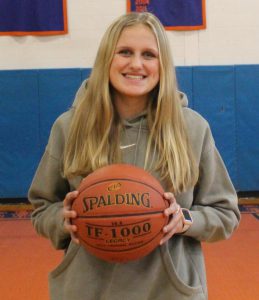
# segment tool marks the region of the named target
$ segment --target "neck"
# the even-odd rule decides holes
[[[114,103],[118,113],[122,119],[129,119],[137,115],[146,109],[148,100],[148,97],[139,98],[123,97],[116,96],[114,99]]]

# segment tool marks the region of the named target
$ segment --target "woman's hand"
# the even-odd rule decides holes
[[[78,195],[78,191],[72,191],[74,192],[69,192],[66,196],[63,202],[63,207],[62,214],[64,218],[64,228],[66,232],[70,233],[72,241],[78,244],[80,243],[77,237],[76,236],[77,226],[71,224],[71,219],[78,217],[76,211],[72,210],[71,211],[72,203]]]
[[[160,245],[164,244],[167,241],[171,238],[174,234],[181,233],[183,228],[183,221],[181,212],[181,208],[179,204],[177,204],[176,200],[173,194],[168,192],[169,193],[164,193],[164,198],[170,203],[170,207],[166,208],[164,212],[165,216],[169,217],[169,221],[167,225],[163,228],[164,236],[160,242]]]

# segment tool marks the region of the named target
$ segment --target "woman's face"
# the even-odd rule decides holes
[[[148,94],[152,91],[159,81],[159,52],[157,42],[155,36],[149,27],[141,24],[125,28],[122,32],[115,49],[115,53],[110,68],[110,82],[115,91],[115,99],[117,98],[129,100],[136,99],[146,105],[148,100]]]

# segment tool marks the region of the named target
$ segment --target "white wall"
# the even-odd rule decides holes
[[[22,37],[0,36],[0,70],[11,69],[60,68],[92,67],[99,42],[105,30],[114,18],[126,12],[126,0],[68,0],[68,20],[69,34],[62,36],[40,37],[28,36]],[[175,64],[179,66],[198,65],[206,65],[259,64],[259,0],[206,0],[207,30],[183,32],[167,31],[172,48]]]

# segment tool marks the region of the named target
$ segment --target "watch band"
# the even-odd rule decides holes
[[[187,209],[183,208],[181,209],[183,224],[182,233],[186,232],[193,223],[193,221],[190,211]]]

